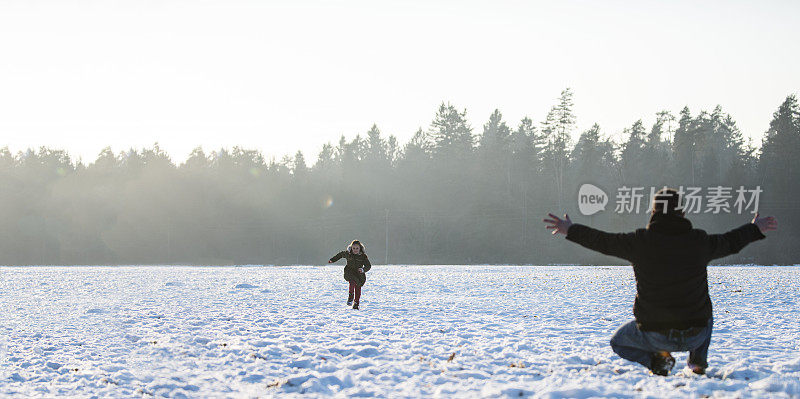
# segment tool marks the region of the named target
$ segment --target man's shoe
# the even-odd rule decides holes
[[[350,306],[352,305],[354,297],[354,295],[353,293],[349,293],[348,299],[347,301],[347,305]]]
[[[663,376],[667,376],[674,366],[675,364],[675,360],[670,353],[665,351],[655,353],[651,355],[651,365],[650,369],[653,374]]]
[[[704,375],[705,373],[705,367],[704,367],[700,365],[689,363],[687,363],[687,367],[695,374],[700,375]]]
[[[358,310],[359,308],[359,302],[354,302],[352,307],[354,310]]]

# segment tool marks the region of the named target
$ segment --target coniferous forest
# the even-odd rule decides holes
[[[794,94],[777,107],[759,142],[746,141],[733,118],[721,108],[657,112],[652,127],[638,119],[622,132],[607,132],[597,125],[577,133],[571,90],[567,89],[538,120],[507,121],[497,109],[482,126],[469,126],[465,110],[444,102],[408,142],[402,143],[373,125],[369,130],[324,145],[316,159],[306,159],[302,153],[268,161],[259,151],[235,147],[207,152],[197,147],[183,163],[177,164],[158,146],[115,153],[108,147],[93,162],[77,162],[66,152],[48,147],[16,153],[0,148],[0,265],[85,264],[322,264],[354,238],[363,241],[373,264],[545,264],[569,262],[583,264],[625,264],[622,260],[582,251],[567,241],[553,239],[540,221],[547,212],[569,213],[574,221],[610,231],[629,231],[647,224],[646,205],[638,214],[614,212],[615,191],[620,187],[700,186],[761,187],[759,213],[780,219],[780,230],[760,245],[753,246],[719,263],[789,264],[800,255],[800,207],[796,201],[800,179],[800,107]],[[752,213],[689,214],[695,227],[720,233],[749,221]],[[605,212],[583,217],[577,210],[577,191],[584,182],[601,187],[610,197]]]

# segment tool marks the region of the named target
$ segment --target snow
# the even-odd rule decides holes
[[[347,286],[339,266],[251,267],[3,267],[0,291],[0,396],[30,397],[122,397],[141,396],[174,397],[389,397],[658,397],[677,396],[800,397],[800,267],[710,267],[710,287],[715,306],[715,330],[711,346],[709,376],[697,376],[682,370],[687,355],[676,354],[678,365],[670,377],[651,376],[646,369],[615,356],[607,342],[617,327],[630,319],[635,288],[630,267],[442,266],[374,266],[364,289],[360,312],[345,307]]]

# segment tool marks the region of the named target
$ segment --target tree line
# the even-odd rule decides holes
[[[648,215],[614,212],[614,192],[620,187],[698,186],[761,187],[759,212],[778,216],[782,228],[762,245],[751,247],[723,262],[797,264],[800,206],[795,205],[800,171],[795,158],[800,152],[800,108],[795,95],[789,95],[776,111],[758,146],[745,139],[733,118],[720,107],[692,114],[688,106],[675,115],[668,111],[658,112],[652,127],[638,120],[621,132],[605,133],[597,123],[577,136],[572,91],[566,88],[539,123],[527,117],[516,123],[507,122],[497,109],[480,128],[471,126],[464,110],[442,102],[429,125],[420,128],[405,145],[373,125],[367,132],[324,145],[317,158],[309,163],[301,152],[279,159],[266,159],[259,151],[237,147],[209,152],[197,147],[183,163],[177,164],[158,145],[116,153],[106,147],[91,164],[76,161],[65,151],[47,148],[11,153],[7,147],[0,150],[0,265],[90,264],[322,264],[354,238],[362,240],[373,263],[418,264],[539,264],[568,263],[619,264],[623,261],[574,249],[562,240],[554,240],[542,226],[541,219],[549,211],[572,214],[573,220],[615,232],[644,227]],[[591,216],[579,216],[576,192],[586,182],[602,188],[610,196],[607,210]],[[752,214],[689,214],[694,226],[718,233],[747,222]]]

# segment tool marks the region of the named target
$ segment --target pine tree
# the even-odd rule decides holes
[[[420,127],[409,141],[404,148],[403,155],[404,159],[414,162],[418,162],[430,159],[431,152],[434,147],[427,133]]]
[[[512,177],[512,181],[516,183],[528,181],[539,174],[538,150],[536,146],[536,142],[539,138],[537,134],[537,130],[530,118],[524,117],[520,122],[516,130],[511,134],[510,143],[510,148],[512,155],[512,163],[511,167]]]
[[[369,131],[367,133],[367,153],[365,158],[373,164],[389,164],[387,153],[386,142],[381,138],[381,133],[376,124],[373,124]]]
[[[736,123],[730,114],[726,114],[720,125],[726,146],[726,157],[724,162],[721,166],[722,170],[726,170],[724,177],[724,182],[729,186],[748,184],[753,180],[753,175],[750,171],[755,171],[754,165],[756,164],[755,149],[751,142],[746,142]]]
[[[301,151],[297,151],[295,155],[294,159],[292,163],[292,175],[296,178],[301,179],[305,178],[308,172],[308,168],[306,164],[304,155]]]
[[[551,108],[546,117],[541,129],[545,143],[542,153],[542,163],[544,173],[551,177],[556,189],[558,207],[563,209],[564,183],[564,177],[568,166],[571,135],[575,128],[576,119],[573,110],[572,90],[568,88],[561,92],[559,103]]]
[[[146,148],[142,150],[141,156],[145,166],[149,168],[168,169],[174,169],[175,165],[168,154],[164,150],[160,148],[159,144],[156,142],[151,149]]]
[[[400,149],[399,144],[397,139],[394,135],[390,135],[386,142],[386,146],[387,158],[390,166],[394,166],[398,159],[400,155]]]
[[[695,169],[694,154],[695,146],[693,120],[690,111],[688,107],[684,107],[680,112],[680,118],[678,123],[678,127],[675,132],[673,143],[673,153],[675,176],[679,176],[687,182],[683,184],[690,184],[695,185]]]
[[[573,173],[578,179],[584,182],[591,182],[595,184],[601,184],[603,179],[613,175],[614,148],[612,143],[607,139],[601,138],[600,127],[596,122],[591,128],[583,132],[579,138],[571,154]]]
[[[669,110],[663,110],[655,114],[657,118],[649,135],[648,136],[648,141],[652,147],[657,142],[671,143],[673,139],[674,130],[673,126],[676,120],[675,116]]]
[[[98,158],[89,167],[90,170],[98,172],[105,174],[110,173],[117,167],[119,163],[117,158],[110,147],[104,147],[98,155]]]
[[[662,111],[656,114],[657,118],[646,138],[644,145],[644,152],[643,156],[650,171],[649,176],[652,180],[648,183],[654,186],[675,185],[677,179],[671,174],[670,166],[671,152],[671,143],[670,138],[673,132],[672,124],[676,118],[668,111]]]
[[[485,178],[482,184],[486,186],[491,187],[488,191],[495,193],[500,189],[500,182],[504,182],[506,191],[510,193],[511,183],[511,159],[509,152],[510,129],[502,118],[502,114],[496,108],[490,116],[489,120],[483,127],[483,132],[480,138],[478,150],[480,157],[480,162],[485,173],[483,175]]]
[[[0,148],[0,172],[8,173],[16,164],[16,160],[15,158],[7,146]]]
[[[466,110],[459,112],[453,105],[442,103],[434,119],[431,124],[431,129],[430,134],[433,140],[436,153],[441,155],[447,158],[451,157],[462,158],[468,156],[473,150],[474,139],[471,128],[466,119]]]
[[[738,168],[740,163],[745,161],[743,158],[745,150],[743,149],[744,141],[742,135],[731,116],[723,112],[721,106],[717,105],[710,116],[712,133],[706,148],[705,154],[707,159],[704,163],[705,170],[706,184],[712,184],[735,183],[726,178],[730,171]]]
[[[192,151],[187,159],[184,163],[183,166],[191,170],[201,170],[210,167],[210,161],[201,147],[195,147]],[[113,160],[116,162],[116,159]]]
[[[330,168],[334,166],[336,161],[336,157],[333,146],[329,142],[323,145],[316,162],[313,167],[314,171],[315,170],[323,171]]]
[[[622,151],[620,157],[623,181],[628,185],[642,186],[643,185],[652,184],[647,175],[649,171],[653,171],[645,158],[645,129],[641,119],[633,123],[630,128],[625,129],[623,133],[629,137],[623,145]]]
[[[483,126],[483,133],[480,138],[479,148],[485,152],[495,154],[505,152],[508,147],[508,141],[510,134],[510,130],[506,123],[502,119],[502,115],[498,109],[495,109],[493,113],[490,116],[489,121]]]
[[[125,174],[129,176],[135,176],[141,171],[145,164],[144,160],[140,153],[133,148],[128,149],[130,150],[124,152],[120,154],[119,158],[121,167],[125,170]]]
[[[772,198],[788,201],[795,193],[797,183],[800,179],[800,169],[797,165],[797,154],[800,154],[800,106],[795,95],[789,95],[774,114],[768,129],[764,134],[759,162],[760,175],[768,185]]]

